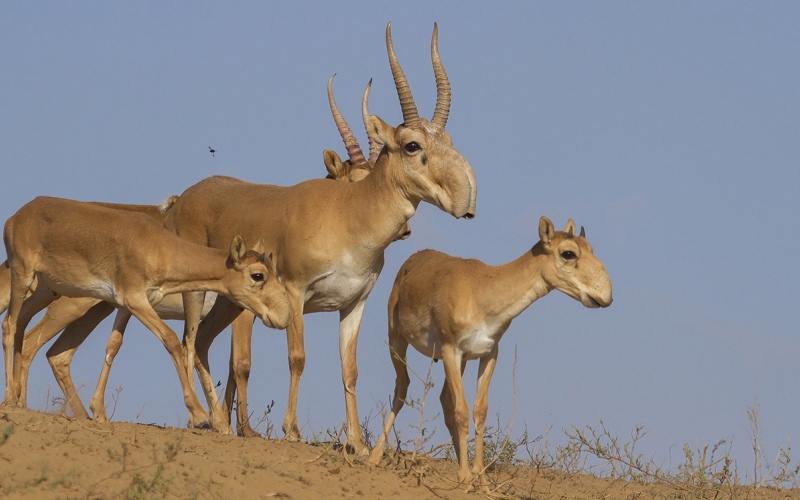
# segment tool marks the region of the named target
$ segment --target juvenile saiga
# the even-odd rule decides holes
[[[357,453],[367,452],[359,426],[355,390],[357,377],[356,350],[358,332],[366,300],[384,264],[384,251],[414,214],[419,203],[427,201],[458,218],[472,218],[475,213],[477,188],[474,174],[469,164],[455,148],[445,128],[450,106],[449,84],[438,54],[436,24],[432,36],[431,50],[438,91],[436,108],[430,122],[419,117],[411,92],[393,49],[390,28],[387,24],[386,35],[387,51],[405,122],[394,128],[375,115],[368,118],[369,135],[384,147],[370,174],[359,182],[347,183],[312,180],[289,187],[255,184],[227,177],[208,178],[187,189],[167,216],[166,226],[190,241],[220,248],[234,234],[265,239],[265,247],[275,252],[277,268],[284,280],[290,297],[292,316],[287,332],[290,384],[286,414],[282,426],[286,439],[299,440],[301,436],[297,420],[297,401],[299,382],[305,364],[303,313],[340,311],[339,346],[347,416],[348,448]],[[215,429],[227,426],[209,371],[207,353],[216,332],[197,332],[197,368],[210,408]],[[247,344],[252,334],[253,315],[242,312],[233,323],[233,344]],[[203,294],[184,294],[189,334],[199,322],[194,312],[200,309]],[[224,307],[224,301],[218,300],[214,307]]]
[[[183,390],[184,402],[189,410],[191,424],[201,427],[208,426],[208,416],[193,391],[189,390],[183,351],[176,334],[157,315],[150,304],[159,302],[165,295],[205,289],[226,296],[238,306],[255,312],[268,327],[283,328],[288,324],[290,313],[286,289],[277,278],[273,259],[260,251],[263,245],[260,241],[249,251],[240,236],[234,236],[227,252],[193,244],[177,237],[151,218],[143,214],[107,208],[94,204],[56,198],[38,197],[22,207],[6,221],[3,235],[11,276],[9,304],[3,327],[6,386],[4,404],[16,404],[18,395],[15,377],[20,367],[25,322],[60,295],[94,298],[115,303],[127,312],[116,318],[134,315],[162,341],[173,359]],[[32,295],[27,295],[35,280],[38,284]]]
[[[403,407],[410,381],[405,363],[408,344],[427,357],[443,361],[446,379],[440,397],[446,426],[450,433],[459,464],[458,478],[461,483],[471,480],[467,456],[467,438],[469,431],[469,409],[464,394],[462,376],[467,360],[479,359],[477,391],[473,412],[475,431],[475,454],[472,472],[480,477],[481,488],[486,489],[483,474],[483,434],[488,405],[488,388],[497,359],[499,342],[513,320],[535,301],[556,288],[589,308],[608,307],[612,301],[612,286],[604,266],[594,255],[582,228],[579,236],[574,235],[574,224],[571,219],[563,232],[556,232],[551,221],[543,216],[539,223],[539,242],[517,259],[505,265],[491,266],[478,260],[455,257],[433,250],[423,250],[410,256],[398,271],[388,302],[388,324],[390,356],[396,373],[395,389],[391,410],[381,435],[370,455],[369,464],[379,464],[385,441],[399,411]]]

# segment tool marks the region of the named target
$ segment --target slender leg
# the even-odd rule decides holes
[[[24,334],[30,322],[36,314],[48,307],[58,296],[45,286],[37,286],[33,293],[27,296],[23,304],[17,319],[17,332],[15,340],[14,367],[14,380],[15,384],[14,388],[17,398],[17,407],[24,407],[24,401],[20,398],[22,390],[20,385],[24,363],[22,354],[24,341]]]
[[[287,330],[288,359],[290,374],[290,384],[285,417],[282,426],[284,433],[284,440],[291,441],[298,441],[302,439],[297,419],[297,403],[299,388],[299,384],[305,364],[303,310],[304,304],[302,296],[290,292],[290,300],[292,312],[292,317]]]
[[[491,353],[481,358],[479,363],[477,389],[475,402],[473,406],[473,416],[475,428],[475,454],[472,472],[478,477],[481,490],[487,494],[489,490],[488,485],[485,480],[483,451],[484,445],[485,422],[488,409],[488,396],[489,386],[497,360],[498,350],[497,344]]]
[[[224,434],[232,433],[228,417],[226,417],[219,403],[213,380],[211,376],[208,355],[211,344],[216,337],[243,311],[223,296],[219,295],[214,305],[206,317],[200,324],[198,331],[195,348],[196,352],[196,360],[195,367],[211,413],[211,421],[213,429]]]
[[[0,266],[0,315],[8,308],[10,298],[11,276],[8,260],[5,260]]]
[[[22,363],[18,381],[19,389],[19,401],[22,406],[26,406],[27,396],[27,383],[31,364],[36,354],[41,348],[46,343],[70,324],[83,316],[94,305],[98,303],[97,299],[87,298],[75,298],[59,297],[50,304],[41,320],[25,334],[23,341]],[[79,409],[75,414],[79,416],[83,416]]]
[[[3,331],[2,338],[4,354],[6,384],[3,405],[14,406],[18,405],[19,395],[17,376],[21,370],[24,330],[31,318],[39,311],[48,305],[55,298],[48,288],[40,283],[35,292],[26,300],[28,292],[35,279],[35,274],[32,269],[26,271],[21,261],[16,265],[11,266],[11,283],[8,310],[3,322]]]
[[[90,402],[90,409],[94,416],[94,420],[101,423],[107,423],[108,419],[105,408],[104,396],[111,367],[114,358],[119,351],[123,342],[124,333],[131,315],[130,311],[119,308],[114,321],[113,329],[106,346],[106,353],[104,361],[95,391]]]
[[[470,481],[472,477],[469,468],[467,452],[467,439],[469,431],[469,421],[470,413],[464,394],[462,375],[465,363],[452,345],[444,344],[442,348],[442,354],[445,370],[445,386],[440,397],[445,417],[445,422],[451,434],[459,465],[458,480],[463,483]]]
[[[247,399],[247,390],[251,366],[252,352],[252,335],[255,317],[250,311],[244,311],[232,323],[231,347],[228,382],[227,380],[223,410],[229,418],[232,409],[234,396],[237,397],[236,431],[239,436],[248,437],[255,437],[259,434],[250,426]]]
[[[71,376],[70,369],[72,359],[78,348],[99,323],[114,311],[115,307],[106,302],[99,302],[94,299],[68,299],[71,301],[86,300],[86,304],[97,303],[83,315],[70,323],[46,353],[52,371],[65,396],[66,402],[72,410],[74,415],[88,419],[91,418],[81,402]],[[53,308],[54,303],[48,311]]]
[[[197,332],[201,320],[203,307],[205,299],[205,292],[202,291],[198,292],[188,292],[183,294],[184,314],[185,319],[184,324],[183,346],[185,351],[187,370],[187,374],[191,390],[195,392],[194,379],[195,353],[195,347]]]
[[[150,305],[146,297],[135,296],[126,301],[125,307],[140,321],[158,337],[169,352],[178,373],[183,391],[185,404],[190,414],[190,421],[194,427],[210,427],[209,416],[200,403],[195,392],[190,390],[186,367],[184,352],[176,333],[166,325]]]
[[[390,356],[396,375],[394,394],[393,398],[391,411],[383,428],[382,433],[371,453],[368,462],[372,465],[377,465],[380,461],[383,454],[383,449],[389,433],[399,412],[404,405],[410,380],[406,363],[406,358],[408,343],[405,337],[392,328],[390,323],[389,338],[389,342]]]
[[[356,396],[356,385],[358,376],[357,361],[357,345],[358,335],[366,299],[362,299],[353,306],[340,312],[340,355],[342,367],[342,378],[345,396],[348,436],[346,444],[348,451],[360,455],[367,455],[370,451],[364,442],[359,421]]]

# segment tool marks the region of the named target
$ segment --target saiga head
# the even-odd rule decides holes
[[[579,301],[588,308],[608,307],[612,302],[612,288],[610,279],[602,262],[594,256],[592,248],[586,239],[583,226],[579,235],[575,236],[575,224],[570,218],[564,231],[557,232],[549,218],[542,216],[539,223],[539,233],[540,241],[533,249],[534,254],[546,255],[547,260],[543,267],[543,276],[549,288],[554,288]]]
[[[365,158],[360,146],[337,106],[333,95],[332,84],[335,74],[328,80],[328,97],[332,114],[348,153],[349,159],[343,162],[335,151],[323,150],[323,160],[329,174],[325,178],[347,182],[356,182],[368,176],[372,171],[382,146],[377,144],[370,136],[369,140],[370,152],[369,158]],[[371,84],[371,79],[365,90],[362,100],[362,118],[366,126],[368,118],[368,100]],[[411,233],[410,225],[407,221],[394,241],[407,239]]]
[[[265,256],[263,246],[263,241],[259,240],[253,248],[248,250],[241,236],[237,235],[231,243],[227,266],[232,272],[228,282],[229,298],[237,305],[255,313],[268,328],[284,329],[288,326],[290,319],[290,305],[287,290],[279,278],[272,254]]]
[[[396,128],[389,125],[377,116],[369,116],[367,125],[369,136],[377,143],[384,146],[392,158],[401,163],[400,170],[408,181],[404,187],[413,197],[431,203],[458,218],[473,219],[476,209],[477,185],[473,170],[464,157],[455,149],[445,128],[450,106],[450,85],[438,53],[438,29],[435,23],[431,44],[431,54],[437,86],[437,103],[431,121],[420,118],[405,76],[394,52],[391,36],[391,23],[386,28],[387,51],[405,122]]]

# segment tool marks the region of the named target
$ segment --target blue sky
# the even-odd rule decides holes
[[[209,175],[224,174],[255,182],[288,185],[323,175],[322,149],[345,152],[328,111],[325,85],[334,72],[336,100],[364,146],[358,103],[366,82],[373,77],[370,111],[395,126],[402,120],[385,53],[384,28],[391,20],[395,45],[422,115],[431,116],[436,94],[428,50],[433,22],[439,22],[441,54],[454,91],[448,131],[475,171],[479,188],[477,218],[460,221],[424,203],[411,221],[412,237],[388,247],[384,270],[368,302],[359,340],[359,408],[362,419],[391,397],[394,378],[386,344],[386,301],[397,268],[416,249],[431,248],[497,265],[518,257],[536,242],[538,218],[545,214],[561,227],[571,217],[581,225],[612,278],[615,302],[608,310],[590,310],[556,292],[535,303],[514,322],[504,338],[490,394],[490,414],[507,424],[514,408],[512,356],[517,347],[515,432],[550,430],[551,442],[563,441],[559,429],[603,422],[623,438],[639,423],[649,429],[640,451],[664,463],[677,463],[680,447],[729,440],[742,471],[753,465],[746,409],[758,402],[768,460],[799,431],[800,398],[794,389],[800,370],[798,270],[791,262],[800,244],[796,221],[800,172],[800,7],[796,3],[686,2],[503,2],[490,7],[469,2],[351,3],[347,9],[331,3],[242,3],[16,4],[5,8],[0,24],[0,141],[4,194],[0,198],[0,217],[6,218],[36,195],[132,203],[157,203]],[[133,321],[112,371],[109,388],[123,386],[113,419],[183,425],[187,419],[173,365],[155,337]],[[300,387],[299,418],[305,436],[342,424],[344,412],[338,352],[338,314],[306,315],[307,365]],[[272,420],[278,428],[285,408],[288,383],[285,334],[259,326],[255,333],[249,409],[259,416],[274,399]],[[75,357],[73,374],[86,404],[94,387],[111,322],[105,322]],[[41,409],[60,392],[41,354],[32,371],[28,404]],[[213,345],[212,374],[225,380],[229,336],[225,334]],[[436,364],[429,416],[437,414],[442,369]],[[408,436],[420,415],[406,407],[397,422]],[[411,366],[424,373],[429,362],[410,351]],[[468,366],[465,377],[470,401],[477,366]],[[433,424],[440,442],[447,438],[440,417]],[[423,386],[414,380],[410,395],[419,398]]]

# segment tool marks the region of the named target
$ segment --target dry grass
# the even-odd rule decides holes
[[[509,423],[503,426],[498,412],[495,426],[487,426],[484,438],[484,462],[491,498],[536,498],[540,495],[553,493],[553,484],[574,481],[589,476],[632,487],[636,493],[626,492],[625,498],[730,499],[789,498],[800,499],[800,465],[792,458],[790,442],[777,450],[775,458],[768,462],[761,444],[761,429],[757,402],[747,410],[754,456],[753,468],[740,468],[731,457],[729,440],[722,439],[715,443],[695,447],[683,444],[683,460],[674,468],[666,469],[637,450],[648,432],[643,424],[635,427],[627,440],[614,435],[601,419],[598,425],[575,426],[562,430],[566,443],[554,446],[549,439],[551,428],[533,438],[526,429],[517,437],[512,437],[516,407],[516,349],[514,363],[514,408]],[[421,398],[407,400],[405,405],[419,413],[419,423],[411,426],[412,438],[405,438],[399,429],[394,428],[385,449],[381,467],[414,477],[422,485],[427,477],[451,480],[455,489],[454,450],[451,443],[430,444],[434,434],[427,427],[436,417],[430,418],[425,412],[429,393],[434,386],[431,379],[432,361],[427,374],[422,377],[409,368],[409,372],[422,383],[423,390]],[[611,498],[617,497],[612,488],[599,496]],[[470,442],[470,462],[474,454],[474,438]],[[384,406],[381,410],[385,419],[386,410]],[[752,476],[745,469],[752,471]]]

